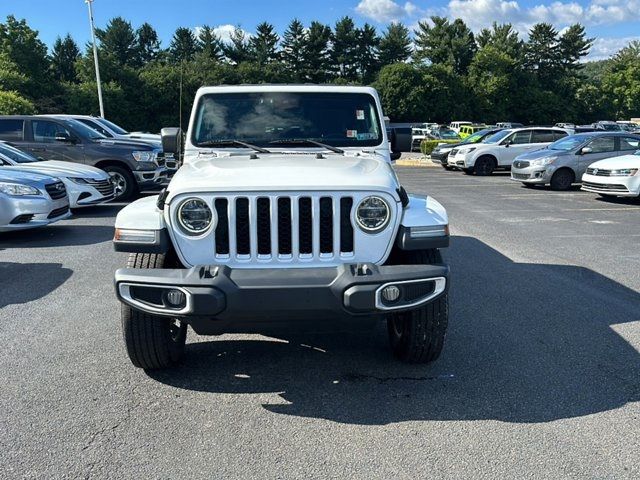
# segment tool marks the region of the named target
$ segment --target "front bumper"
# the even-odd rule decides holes
[[[57,200],[52,200],[43,196],[27,196],[13,197],[3,196],[0,200],[0,232],[5,232],[17,230],[23,230],[45,226],[50,224],[71,217],[71,212],[69,206],[68,196]]]
[[[93,184],[77,184],[71,181],[72,180],[63,179],[68,192],[70,207],[74,209],[89,206],[98,205],[114,199],[115,195],[113,187],[111,189],[111,193],[104,189],[105,194],[100,191]]]
[[[163,166],[153,170],[146,171],[142,170],[138,171],[133,171],[134,176],[137,183],[140,188],[159,188],[169,183],[167,168]]]
[[[447,165],[447,161],[449,156],[450,150],[442,152],[440,151],[433,151],[430,156],[431,161],[436,163],[440,163],[443,165]]]
[[[622,197],[636,197],[640,196],[640,176],[637,175],[628,177],[606,177],[584,174],[582,178],[582,190],[594,193]]]
[[[264,322],[310,318],[321,320],[351,316],[381,315],[391,311],[414,309],[438,298],[448,290],[449,267],[442,265],[413,265],[383,266],[367,263],[307,269],[233,269],[226,266],[203,266],[186,269],[119,269],[115,275],[116,292],[120,301],[138,310],[153,314],[185,319],[189,323],[191,318],[204,317],[210,321],[229,324],[260,321]],[[180,290],[184,295],[184,302],[172,306],[167,297],[170,290]],[[391,301],[383,290],[391,285],[399,289],[399,297]]]
[[[550,183],[550,180],[555,169],[548,166],[531,166],[523,168],[517,168],[512,165],[511,172],[511,180],[524,183],[537,184],[545,185]]]

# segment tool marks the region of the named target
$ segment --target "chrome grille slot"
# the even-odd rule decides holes
[[[214,203],[217,216],[217,224],[215,234],[216,255],[229,255],[230,251],[229,236],[228,199],[216,199]]]
[[[281,255],[292,255],[292,240],[291,205],[292,203],[290,198],[282,197],[278,199],[278,223],[277,227],[278,239],[278,253]]]
[[[261,197],[257,199],[257,247],[258,255],[271,255],[271,223],[270,200],[269,198]]]
[[[320,197],[319,220],[320,224],[319,233],[320,253],[323,254],[327,253],[330,254],[333,252],[333,203],[331,197]]]
[[[310,197],[301,197],[299,200],[298,224],[299,240],[299,253],[302,255],[311,255],[313,252],[313,235],[312,202]]]
[[[236,243],[236,251],[238,255],[251,255],[251,249],[249,219],[249,202],[248,198],[238,198],[236,201],[236,221],[235,225]]]

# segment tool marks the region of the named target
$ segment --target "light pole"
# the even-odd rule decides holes
[[[88,6],[90,24],[92,39],[94,60],[96,75],[97,86],[99,102],[100,112],[100,116],[104,119],[104,107],[102,93],[99,65],[98,55],[96,42],[94,21],[93,17],[92,4],[94,0],[85,0],[85,2]]]

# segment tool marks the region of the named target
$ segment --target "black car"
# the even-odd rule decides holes
[[[486,138],[503,129],[501,128],[488,128],[479,131],[471,135],[461,142],[457,143],[444,143],[436,146],[430,156],[431,160],[436,163],[441,163],[443,167],[448,170],[454,169],[455,167],[448,165],[448,157],[451,151],[460,146],[482,142]]]
[[[105,136],[76,120],[43,116],[0,116],[0,139],[45,160],[59,160],[85,164],[104,169],[112,178],[116,188],[116,198],[123,200],[130,198],[138,191],[158,188],[167,183],[167,168],[158,161],[163,149],[143,141],[105,138]]]

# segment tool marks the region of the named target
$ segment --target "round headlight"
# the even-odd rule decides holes
[[[187,234],[196,235],[201,234],[207,230],[211,225],[213,221],[213,216],[212,211],[205,201],[195,198],[191,198],[182,202],[178,209],[177,216],[181,226]]]
[[[390,209],[386,201],[379,197],[375,196],[371,196],[362,200],[358,206],[356,212],[356,220],[361,229],[368,233],[374,233],[383,229],[388,224],[390,217]]]

